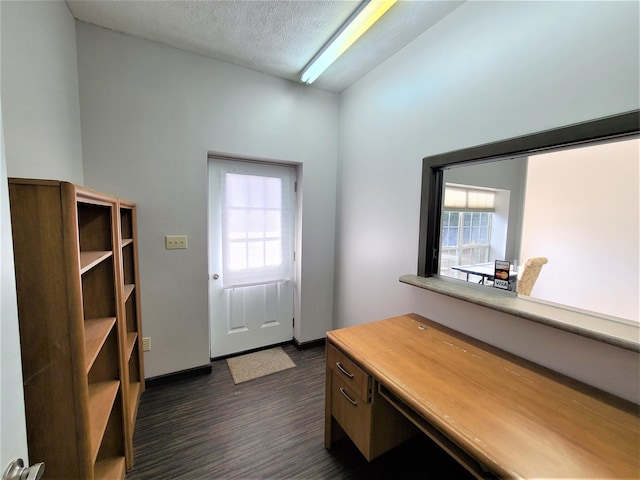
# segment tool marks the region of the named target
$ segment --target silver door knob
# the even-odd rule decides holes
[[[45,468],[44,463],[38,463],[25,468],[23,459],[17,459],[11,462],[11,463],[5,471],[2,477],[2,480],[39,480],[42,478]]]
[[[212,277],[215,280],[219,279],[219,274],[215,273],[217,274],[213,274]]]

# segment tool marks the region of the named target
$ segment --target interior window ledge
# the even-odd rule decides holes
[[[526,297],[517,297],[514,293],[491,289],[443,277],[432,277],[426,278],[411,274],[400,276],[400,282],[448,296],[532,321],[540,323],[622,348],[636,352],[640,352],[640,324],[627,320],[569,307]]]

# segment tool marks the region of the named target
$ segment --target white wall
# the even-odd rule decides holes
[[[2,87],[7,166],[8,176],[15,177],[57,179],[82,184],[83,175],[75,28],[75,24],[66,4],[61,1],[2,1]]]
[[[531,293],[533,297],[603,313],[635,321],[639,321],[640,261],[639,209],[640,157],[640,140],[636,139],[531,156],[528,166],[523,233],[522,258],[545,256],[550,260],[544,267]]]
[[[639,108],[639,35],[638,2],[467,2],[341,95],[335,318],[337,328],[413,311],[488,342],[635,401],[640,401],[638,354],[399,283],[398,277],[417,270],[421,161],[423,157]]]
[[[145,375],[150,377],[204,365],[209,362],[207,252],[207,151],[300,163],[303,175],[302,252],[298,252],[302,272],[298,285],[300,317],[296,318],[295,337],[300,343],[320,339],[332,326],[338,96],[200,56],[78,22],[77,31],[85,180],[89,187],[127,198],[138,203],[138,216],[143,332],[152,338],[152,350],[145,354]],[[189,248],[183,251],[165,251],[165,234],[188,234]]]

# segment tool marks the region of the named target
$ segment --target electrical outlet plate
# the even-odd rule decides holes
[[[165,246],[167,250],[172,249],[187,249],[188,245],[188,240],[186,235],[165,235]]]
[[[143,351],[150,351],[151,349],[151,338],[149,337],[143,337]]]

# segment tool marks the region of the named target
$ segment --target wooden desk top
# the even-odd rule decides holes
[[[402,316],[332,331],[327,334],[327,339],[350,356],[387,388],[425,419],[494,473],[504,477],[529,478],[640,478],[640,429],[639,406],[618,398],[471,338],[415,314]]]

